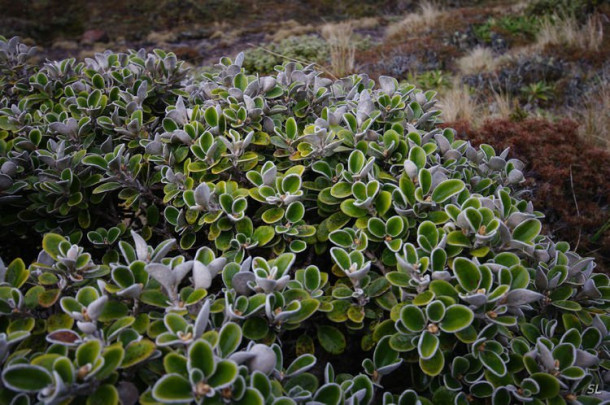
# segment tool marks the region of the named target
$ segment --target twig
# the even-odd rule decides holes
[[[580,214],[576,196],[574,190],[573,178],[572,171],[572,165],[570,165],[570,184],[573,198],[575,205],[577,215],[580,220]],[[574,248],[575,252],[577,250],[580,243],[582,231],[582,224],[579,220],[579,232],[577,240],[576,247]]]
[[[292,58],[270,50],[262,46],[253,44],[254,43],[248,43],[247,45],[258,48],[268,53],[281,58],[291,61],[301,63],[307,65],[314,65],[321,69],[335,80],[339,79],[329,70],[323,66],[315,62],[311,62],[306,60],[301,60],[296,58]]]
[[[382,273],[384,276],[387,272],[387,271],[385,267],[377,257],[371,252],[366,250],[365,254],[367,258],[371,259],[372,264],[379,269]]]

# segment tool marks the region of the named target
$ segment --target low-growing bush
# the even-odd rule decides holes
[[[327,63],[330,57],[330,51],[327,42],[322,38],[314,34],[294,36],[283,39],[278,42],[271,42],[260,47],[250,49],[246,51],[243,66],[249,72],[269,73],[274,71],[275,66],[280,65],[288,60],[294,59],[308,63]]]
[[[2,255],[7,265],[0,265],[0,397],[3,403],[174,404],[428,404],[603,403],[608,378],[609,278],[593,272],[595,263],[541,233],[543,214],[522,198],[523,163],[485,144],[477,148],[441,127],[434,94],[383,76],[378,85],[363,74],[332,81],[310,67],[288,62],[270,76],[249,75],[242,67],[243,55],[222,59],[214,72],[193,82],[171,52],[99,53],[93,60],[49,62],[2,97],[0,117],[0,187]]]

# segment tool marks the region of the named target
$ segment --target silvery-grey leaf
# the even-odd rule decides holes
[[[236,364],[240,365],[254,358],[256,354],[244,351],[240,351],[238,352],[233,353],[227,358],[230,360],[236,363]]]
[[[273,186],[274,183],[277,175],[277,169],[275,165],[272,165],[266,170],[262,173],[263,183],[265,185],[269,186]]]
[[[146,264],[145,270],[156,280],[165,288],[168,293],[173,291],[176,283],[176,279],[174,274],[171,269],[167,266],[162,264],[156,263]]]
[[[191,270],[193,266],[193,262],[194,261],[190,260],[185,262],[178,265],[172,270],[175,276],[175,285],[177,286],[183,279]]]
[[[87,322],[77,321],[77,327],[84,333],[89,335],[95,333],[97,330],[97,326],[95,322]]]
[[[444,154],[451,149],[451,144],[447,138],[442,134],[438,133],[434,135],[434,138],[439,147],[440,154]]]
[[[534,291],[523,288],[515,289],[508,292],[504,300],[505,303],[510,306],[518,306],[527,304],[538,301],[544,298],[544,295]]]
[[[509,184],[516,184],[521,182],[524,180],[524,176],[522,172],[521,171],[517,169],[512,169],[508,175],[508,180]]]
[[[531,214],[520,212],[515,212],[510,215],[506,221],[506,224],[512,229],[513,229],[520,224],[526,220],[533,217],[533,215]]]
[[[380,375],[386,375],[391,373],[397,369],[400,365],[402,365],[403,360],[399,359],[398,361],[392,364],[381,367],[376,370]]]
[[[143,289],[143,288],[142,284],[134,284],[124,289],[118,292],[117,291],[117,296],[121,297],[125,297],[134,299],[139,297]]]
[[[265,76],[260,79],[262,83],[261,86],[263,94],[268,92],[275,87],[276,83],[276,79],[272,77],[268,76]]]
[[[200,288],[207,289],[211,286],[213,277],[208,268],[208,267],[199,261],[195,260],[193,264],[193,283],[195,288],[198,289]]]
[[[5,174],[0,173],[0,190],[5,190],[9,188],[13,185],[13,181],[14,182],[12,178]]]
[[[249,295],[253,292],[249,286],[249,282],[255,282],[255,277],[253,273],[246,271],[242,272],[240,271],[233,276],[232,281],[232,285],[236,292],[240,295]]]
[[[164,241],[159,244],[154,250],[152,255],[151,262],[158,262],[166,256],[173,248],[175,244],[176,240],[172,238]]]
[[[575,365],[579,367],[587,368],[592,367],[598,364],[600,360],[597,356],[581,349],[576,349],[576,356]]]
[[[255,282],[257,286],[258,287],[262,289],[264,293],[268,294],[276,290],[277,282],[274,280],[269,279],[262,277],[255,276]],[[238,275],[239,273],[234,276],[234,280]]]
[[[209,207],[209,203],[211,196],[211,191],[207,183],[203,182],[197,186],[194,193],[194,198],[196,203],[202,207],[206,208]]]
[[[87,313],[89,317],[93,320],[97,320],[101,314],[103,309],[106,304],[108,300],[108,298],[105,294],[89,304],[87,307]]]
[[[213,278],[214,277],[224,268],[224,267],[227,261],[228,260],[224,257],[220,257],[213,260],[207,266],[209,271]]]
[[[277,280],[277,284],[275,288],[278,291],[283,291],[287,284],[290,280],[290,276],[288,275],[286,275]]]
[[[452,277],[451,273],[447,271],[433,271],[431,274],[431,279],[434,280],[442,280],[449,281]]]
[[[569,271],[569,276],[573,276],[578,273],[584,271],[585,268],[589,267],[594,268],[595,266],[594,258],[589,257],[578,261],[570,266]]]
[[[486,294],[479,293],[477,294],[468,295],[466,294],[459,294],[461,300],[462,300],[473,306],[478,308],[479,307],[486,304],[488,300]]]
[[[470,160],[476,163],[477,162],[479,162],[479,154],[478,154],[476,149],[473,147],[469,145],[466,149],[466,157]]]
[[[249,349],[249,353],[253,354],[255,356],[247,361],[247,365],[250,371],[258,371],[268,376],[274,369],[277,361],[275,353],[272,348],[266,345],[262,344],[255,344]]]
[[[137,259],[145,262],[149,260],[149,255],[148,246],[146,242],[142,237],[132,230],[131,231],[131,235],[135,243]]]
[[[499,170],[503,169],[506,165],[506,161],[500,157],[494,156],[489,159],[488,165],[495,170]]]
[[[210,300],[206,299],[203,304],[199,312],[195,322],[193,331],[195,339],[198,339],[205,331],[208,325],[209,318],[210,312]]]
[[[382,91],[388,95],[392,95],[395,93],[397,86],[397,81],[395,78],[387,76],[379,76],[378,80]]]
[[[538,357],[538,359],[542,365],[546,370],[553,370],[555,367],[555,360],[550,349],[543,343],[539,340],[536,346]]]
[[[445,159],[446,160],[458,160],[462,157],[462,153],[455,149],[451,149],[446,152],[445,152],[443,156]]]

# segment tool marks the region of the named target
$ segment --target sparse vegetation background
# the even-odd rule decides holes
[[[0,1],[0,218],[0,404],[187,404],[607,404],[610,400],[610,209],[609,56],[610,7],[596,0],[466,1],[175,1]]]

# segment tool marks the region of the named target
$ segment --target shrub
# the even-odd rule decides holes
[[[254,48],[246,51],[243,66],[247,71],[252,72],[268,73],[273,72],[275,66],[279,65],[289,60],[294,59],[307,63],[326,63],[330,57],[329,46],[325,40],[314,34],[294,36],[283,39],[278,42],[272,42],[267,44],[263,44],[261,48]]]
[[[541,233],[543,215],[522,198],[523,164],[486,144],[477,149],[440,127],[434,95],[382,76],[378,86],[364,74],[330,81],[311,68],[288,62],[272,76],[250,76],[242,69],[243,55],[221,59],[218,69],[193,83],[172,53],[102,53],[80,64],[73,60],[48,63],[30,77],[28,85],[16,88],[17,103],[4,96],[1,120],[3,257],[12,259],[0,270],[0,323],[1,399],[11,403],[122,403],[348,404],[511,403],[602,402],[586,394],[592,386],[603,390],[608,377],[609,277],[593,273],[595,263]],[[42,249],[29,266],[30,257],[41,241]]]

